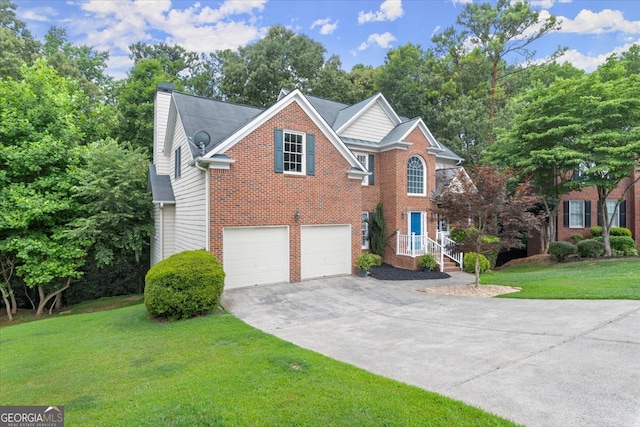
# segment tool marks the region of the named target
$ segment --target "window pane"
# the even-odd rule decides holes
[[[616,201],[614,200],[607,200],[606,203],[607,210],[608,216],[608,220],[609,222],[613,216],[613,221],[611,224],[612,227],[618,227],[619,225],[619,216],[615,208],[616,208]]]
[[[297,134],[284,132],[283,157],[283,170],[287,172],[302,173],[304,169],[303,168],[304,153],[303,134]]]
[[[569,227],[576,228],[584,228],[584,201],[569,201]]]
[[[424,194],[424,169],[422,161],[418,157],[414,156],[409,159],[408,163],[407,172],[407,185],[409,194]]]
[[[363,248],[369,248],[368,231],[368,223],[367,221],[369,217],[369,212],[362,212],[361,215],[361,231],[362,243],[361,243]]]

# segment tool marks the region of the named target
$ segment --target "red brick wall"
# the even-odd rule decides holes
[[[352,233],[352,265],[361,252],[361,228],[362,186],[359,180],[349,179],[347,175],[350,165],[307,115],[296,103],[292,103],[241,141],[229,149],[226,154],[235,161],[228,171],[211,170],[209,175],[210,193],[210,250],[223,263],[223,226],[253,226],[288,225],[290,230],[290,282],[300,281],[300,226],[314,224],[350,224]],[[315,135],[315,176],[295,176],[274,172],[274,128],[304,132]],[[299,222],[295,220],[294,213],[297,209],[300,214]]]
[[[591,237],[590,227],[598,225],[597,220],[598,217],[597,206],[598,197],[596,189],[592,187],[588,187],[581,190],[570,193],[562,197],[562,201],[573,200],[591,200],[591,225],[584,228],[570,228],[564,226],[564,204],[560,206],[558,214],[558,231],[557,240],[562,241],[570,241],[573,234],[580,233],[586,238]],[[638,215],[640,211],[640,203],[639,198],[640,190],[637,184],[625,195],[626,205],[626,227],[631,230],[636,241],[640,235],[640,218]],[[619,189],[614,190],[608,197],[608,199],[616,199],[622,195],[623,189],[629,185],[630,179],[627,178],[621,182]]]
[[[381,191],[386,223],[389,234],[396,232],[408,234],[408,211],[427,211],[427,230],[429,237],[435,238],[436,224],[431,218],[430,211],[431,207],[430,196],[435,188],[435,156],[427,153],[428,142],[420,130],[416,127],[406,139],[413,144],[406,150],[392,150],[380,154],[381,161],[377,163],[382,165],[380,174],[382,183]],[[407,163],[409,158],[414,155],[420,155],[425,162],[427,171],[427,187],[425,196],[407,196]],[[403,268],[414,269],[419,268],[414,258],[396,255],[396,234],[394,233],[390,239],[388,248],[385,254],[385,262]]]

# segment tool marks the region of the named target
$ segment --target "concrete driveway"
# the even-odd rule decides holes
[[[640,301],[605,301],[488,299],[427,294],[416,290],[427,286],[470,283],[472,277],[464,273],[454,273],[451,279],[435,281],[380,281],[372,278],[342,277],[306,281],[301,283],[253,287],[224,291],[221,305],[248,324],[300,346],[365,369],[369,371],[451,397],[528,426],[640,426]]]

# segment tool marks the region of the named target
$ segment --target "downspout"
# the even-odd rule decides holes
[[[164,260],[164,213],[163,209],[164,207],[164,203],[160,202],[159,206],[160,210],[160,260]]]

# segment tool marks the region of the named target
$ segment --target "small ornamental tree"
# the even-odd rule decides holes
[[[474,168],[470,174],[471,180],[466,176],[465,171],[461,170],[455,185],[451,185],[434,198],[439,212],[457,230],[465,230],[456,235],[458,249],[463,252],[475,252],[486,256],[493,251],[502,248],[510,248],[522,246],[523,239],[531,230],[539,227],[540,218],[531,211],[539,199],[532,194],[531,186],[524,184],[518,184],[512,188],[510,181],[512,174],[507,171],[499,172],[489,165]],[[475,285],[479,287],[480,257],[476,257],[475,274]]]

